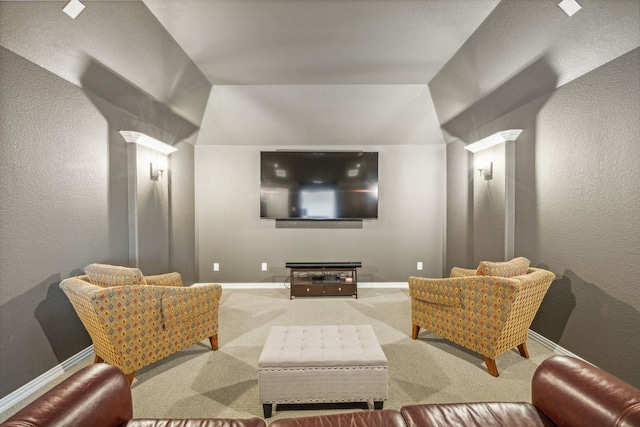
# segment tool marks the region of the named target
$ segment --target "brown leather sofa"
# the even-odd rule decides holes
[[[266,423],[261,418],[235,419],[133,419],[132,395],[129,382],[123,373],[117,368],[105,363],[97,363],[81,369],[2,423],[2,427],[108,427],[266,427]]]
[[[554,356],[541,363],[532,378],[532,403],[518,402],[491,402],[411,405],[402,407],[399,411],[391,410],[358,412],[314,417],[283,419],[272,422],[269,427],[321,427],[338,426],[361,427],[403,426],[412,427],[475,426],[490,427],[494,426],[543,427],[561,426],[566,427],[640,427],[640,391],[628,384],[596,367],[578,359],[564,356]]]
[[[274,420],[269,427],[404,427],[457,426],[580,427],[640,427],[640,391],[610,374],[581,360],[565,356],[554,356],[541,363],[532,379],[532,403],[520,402],[488,402],[408,405],[398,410],[375,410]],[[161,427],[265,427],[266,423],[261,418],[239,419],[132,419],[132,403],[129,385],[122,371],[107,364],[94,364],[77,372],[7,420],[2,427],[76,426]]]

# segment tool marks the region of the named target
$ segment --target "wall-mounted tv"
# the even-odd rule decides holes
[[[261,151],[260,217],[284,220],[353,220],[378,218],[378,153],[357,151]]]

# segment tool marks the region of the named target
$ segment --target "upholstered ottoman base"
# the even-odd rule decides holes
[[[368,402],[373,400],[375,409],[382,409],[383,403],[387,398],[387,360],[370,325],[332,325],[328,326],[278,326],[272,327],[259,360],[259,399],[263,405],[265,419],[271,416],[273,404],[284,403]]]

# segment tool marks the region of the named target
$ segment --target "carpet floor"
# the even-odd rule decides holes
[[[196,344],[137,372],[132,387],[135,418],[198,418],[217,417],[244,418],[264,415],[258,399],[258,359],[271,326],[286,325],[371,324],[388,360],[388,398],[383,407],[397,409],[406,404],[484,401],[531,401],[530,383],[534,371],[543,360],[553,355],[552,350],[532,340],[527,343],[531,359],[524,359],[515,349],[496,358],[500,375],[497,379],[488,374],[483,357],[426,331],[421,331],[417,340],[411,340],[410,303],[407,289],[359,288],[357,299],[349,297],[289,298],[289,290],[283,289],[224,289],[219,316],[219,350],[213,353],[207,340]],[[366,405],[320,405],[278,405],[271,420],[285,418],[366,409]],[[88,365],[92,360],[86,359],[81,365]]]

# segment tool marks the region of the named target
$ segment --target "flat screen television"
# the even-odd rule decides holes
[[[260,163],[260,217],[265,218],[285,220],[357,220],[378,218],[378,153],[357,151],[262,151]]]

